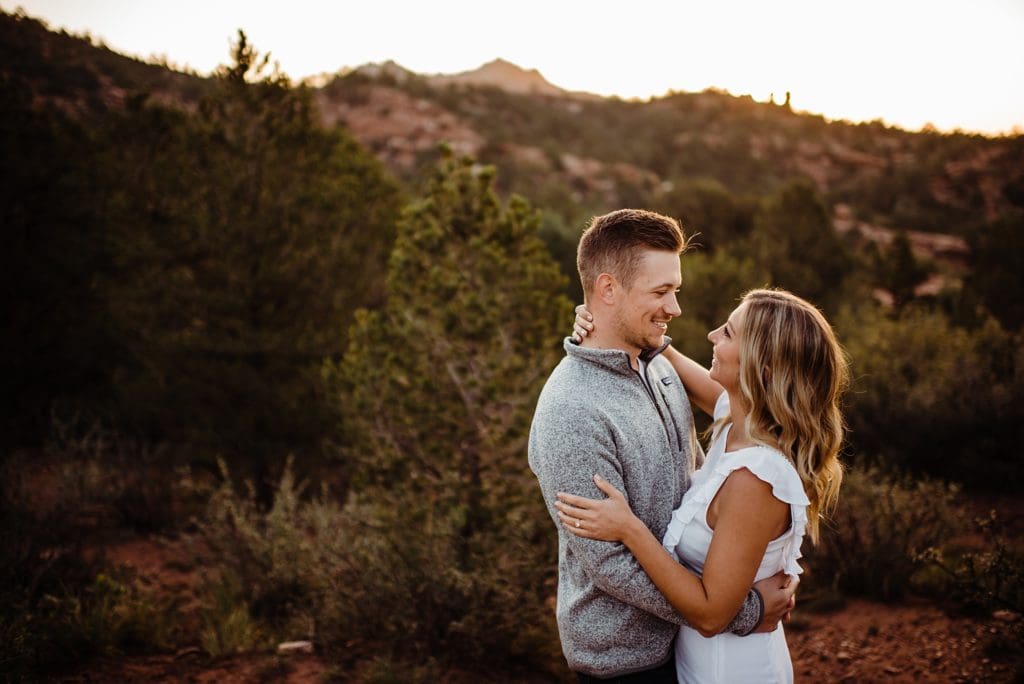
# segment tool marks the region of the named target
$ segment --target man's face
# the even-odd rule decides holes
[[[614,319],[617,334],[626,346],[626,351],[636,352],[661,346],[670,320],[682,313],[676,296],[681,284],[680,257],[673,251],[649,250],[643,254],[635,279],[626,287],[621,287]]]

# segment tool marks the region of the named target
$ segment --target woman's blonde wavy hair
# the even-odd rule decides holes
[[[833,506],[837,498],[844,471],[838,457],[844,434],[840,402],[848,381],[848,363],[831,327],[817,308],[791,292],[775,289],[754,289],[741,297],[746,306],[740,326],[740,391],[747,411],[746,424],[747,434],[754,440],[777,448],[794,463],[810,502],[807,529],[813,543],[817,543],[820,516]]]

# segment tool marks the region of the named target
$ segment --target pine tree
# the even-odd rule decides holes
[[[452,654],[480,650],[479,656],[536,658],[530,651],[552,638],[550,609],[542,602],[554,565],[553,536],[526,459],[526,440],[537,394],[561,352],[559,343],[571,321],[571,305],[562,295],[564,278],[537,236],[539,217],[523,200],[513,197],[503,209],[493,191],[494,171],[446,153],[424,199],[410,206],[401,220],[388,271],[386,306],[381,311],[360,313],[351,331],[348,352],[340,364],[325,368],[336,384],[352,461],[358,471],[353,490],[362,501],[379,502],[369,514],[375,528],[417,559],[419,595],[409,587],[381,588],[375,595],[394,591],[392,609],[409,611],[410,633],[403,637]]]
[[[115,323],[134,356],[119,378],[125,412],[161,437],[198,442],[253,465],[240,471],[260,477],[267,464],[289,452],[312,453],[332,425],[318,372],[325,357],[343,354],[346,330],[356,307],[377,304],[401,200],[396,187],[376,161],[342,130],[324,130],[316,119],[309,91],[272,72],[240,31],[231,65],[222,68],[195,115],[144,104],[110,121],[111,153],[112,192],[108,207],[118,270],[104,283]]]
[[[878,251],[872,256],[871,263],[878,283],[892,295],[894,308],[897,312],[914,299],[916,287],[926,280],[933,270],[928,265],[918,260],[913,253],[910,241],[906,231],[897,231],[892,243],[883,251]]]
[[[1024,279],[1021,275],[1024,270],[1024,210],[1007,211],[995,220],[978,227],[968,235],[974,267],[965,284],[965,294],[968,301],[975,298],[981,301],[996,317],[1007,330],[1019,331],[1024,324]]]
[[[828,311],[834,311],[842,300],[844,282],[853,269],[853,263],[846,247],[834,230],[827,208],[812,186],[804,182],[794,182],[764,201],[754,219],[754,229],[751,238],[752,255],[758,265],[771,273],[774,284],[791,290]]]

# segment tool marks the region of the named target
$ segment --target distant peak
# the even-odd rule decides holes
[[[431,82],[438,85],[453,84],[481,85],[497,87],[510,92],[525,94],[564,95],[566,91],[548,82],[537,69],[525,69],[509,61],[499,57],[492,60],[473,70],[452,74],[442,74],[430,78]]]
[[[414,73],[402,66],[393,60],[390,59],[381,63],[370,63],[359,66],[354,71],[373,78],[384,76],[392,77],[399,82],[403,82]]]

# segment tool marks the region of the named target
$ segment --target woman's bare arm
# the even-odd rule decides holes
[[[709,416],[713,415],[716,402],[724,390],[718,382],[710,378],[708,370],[670,345],[662,352],[666,359],[670,361],[683,383],[692,402]]]
[[[710,378],[708,370],[680,352],[670,345],[663,353],[673,366],[684,385],[690,398],[698,407],[709,415],[713,415],[715,404],[723,389],[718,383]],[[573,328],[573,338],[578,341],[589,335],[594,328],[591,315],[583,304],[576,306]]]
[[[561,520],[572,534],[588,538],[622,542],[629,548],[667,600],[697,629],[706,636],[718,634],[736,614],[752,584],[768,543],[785,525],[788,507],[772,495],[770,486],[745,469],[739,469],[730,475],[718,493],[718,515],[710,548],[702,577],[698,577],[671,557],[650,531],[630,510],[622,494],[604,480],[594,480],[610,498],[600,501],[560,493],[557,505]]]

